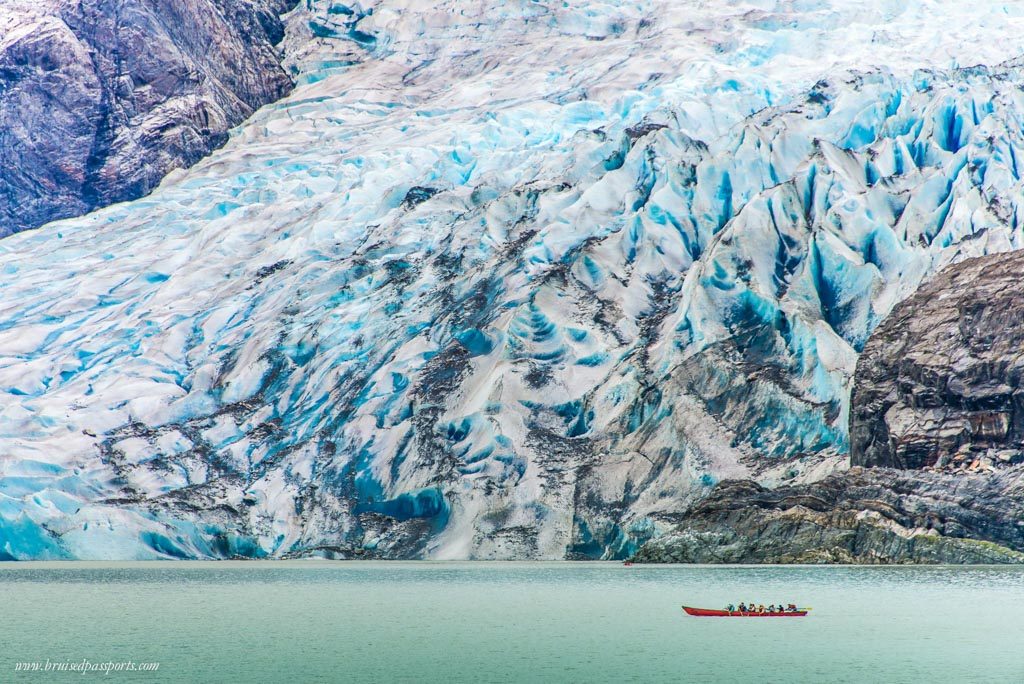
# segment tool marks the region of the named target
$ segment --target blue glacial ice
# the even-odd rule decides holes
[[[844,466],[849,386],[858,353],[875,324],[929,274],[954,260],[1021,247],[1024,63],[1013,61],[1024,9],[1013,3],[761,0],[747,3],[637,1],[307,2],[288,16],[287,56],[298,88],[236,129],[225,147],[187,171],[173,172],[151,196],[0,241],[0,558],[189,558],[302,555],[455,558],[623,557],[723,477],[812,480]]]

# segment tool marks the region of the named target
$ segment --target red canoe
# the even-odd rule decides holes
[[[789,612],[747,612],[706,609],[683,606],[683,610],[689,615],[703,617],[798,617],[807,616],[808,610],[800,610]]]

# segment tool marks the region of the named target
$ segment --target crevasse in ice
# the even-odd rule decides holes
[[[322,555],[454,558],[623,557],[723,477],[811,479],[843,466],[850,378],[865,338],[891,307],[936,268],[968,256],[1015,249],[1021,245],[1022,72],[1014,51],[1024,9],[1014,3],[757,1],[742,4],[617,1],[335,2],[309,0],[289,16],[288,59],[299,87],[236,129],[226,146],[190,170],[172,174],[151,196],[0,241],[0,558],[118,558]]]

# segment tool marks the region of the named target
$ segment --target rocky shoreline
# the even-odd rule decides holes
[[[687,512],[684,522],[673,532],[646,543],[632,560],[657,563],[842,563],[865,564],[918,563],[1024,563],[1024,526],[1006,521],[1024,520],[1024,470],[1015,469],[994,475],[958,476],[934,473],[909,473],[887,469],[867,469],[856,467],[816,483],[767,489],[751,481],[726,481],[719,484],[709,497]]]

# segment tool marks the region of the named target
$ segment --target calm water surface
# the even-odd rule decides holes
[[[123,564],[0,563],[0,607],[0,681],[308,682],[1024,682],[1024,569],[925,567],[920,568],[633,566],[598,563],[309,563],[145,563]],[[680,604],[717,607],[738,601],[795,602],[815,609],[804,619],[709,619],[684,616]],[[15,661],[112,661],[160,662],[157,673],[65,674],[15,672]]]

